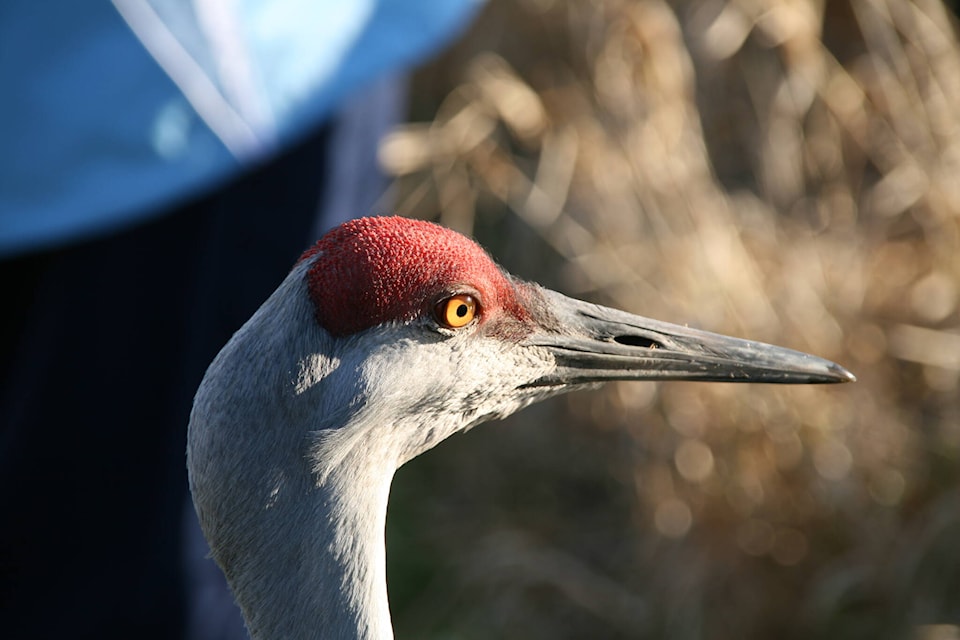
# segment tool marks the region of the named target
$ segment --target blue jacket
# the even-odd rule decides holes
[[[321,122],[350,93],[379,76],[411,66],[456,35],[478,8],[480,0],[117,0],[108,2],[4,0],[0,7],[0,259],[94,236],[161,214],[169,205],[223,182],[297,140],[300,134]]]

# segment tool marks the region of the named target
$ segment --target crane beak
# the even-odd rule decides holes
[[[663,322],[576,300],[546,289],[540,289],[547,307],[556,320],[528,337],[525,344],[547,348],[555,358],[556,369],[525,387],[563,387],[617,380],[641,380],[645,379],[775,383],[788,384],[852,382],[856,377],[844,368],[830,361],[800,352],[763,343],[740,339]]]

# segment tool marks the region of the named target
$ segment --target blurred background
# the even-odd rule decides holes
[[[855,385],[798,387],[689,383],[624,383],[572,394],[454,438],[399,470],[391,497],[387,542],[392,609],[398,638],[920,638],[960,638],[960,313],[960,52],[954,15],[936,0],[709,0],[705,2],[597,0],[492,0],[463,42],[414,79],[411,122],[395,129],[380,147],[380,162],[395,179],[392,196],[397,213],[435,220],[475,236],[509,271],[566,293],[656,318],[795,348],[835,360],[859,376]]]

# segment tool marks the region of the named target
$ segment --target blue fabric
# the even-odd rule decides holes
[[[276,154],[324,120],[349,94],[380,76],[412,65],[454,37],[479,7],[479,0],[238,0],[231,4],[201,0],[116,0],[111,3],[5,1],[0,4],[0,77],[4,93],[0,111],[0,258],[100,235],[155,216],[178,201],[211,188]]]

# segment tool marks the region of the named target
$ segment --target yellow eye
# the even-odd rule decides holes
[[[440,323],[448,328],[454,329],[463,327],[469,323],[475,318],[477,310],[477,302],[472,296],[465,294],[458,294],[442,300],[437,306],[437,316]]]

